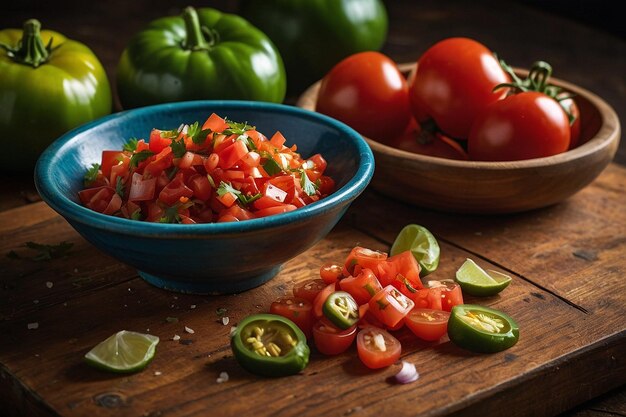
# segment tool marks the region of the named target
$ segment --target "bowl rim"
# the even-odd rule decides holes
[[[370,148],[361,135],[346,124],[322,114],[297,107],[283,104],[238,100],[196,100],[153,105],[117,112],[82,125],[66,133],[53,142],[42,154],[37,161],[34,172],[35,185],[42,199],[56,211],[68,220],[85,224],[97,228],[128,235],[175,237],[199,237],[249,232],[292,224],[310,217],[319,216],[333,210],[342,203],[352,201],[364,190],[371,180],[374,172],[374,157]],[[120,123],[141,115],[157,111],[189,111],[203,108],[208,108],[220,111],[231,109],[238,109],[250,111],[263,110],[295,116],[326,124],[346,135],[356,146],[360,159],[357,171],[342,187],[323,199],[290,212],[237,222],[184,224],[170,224],[139,221],[99,213],[81,205],[63,194],[55,191],[53,175],[49,168],[60,164],[57,154],[73,140],[88,130],[106,123]]]
[[[587,89],[552,76],[550,82],[588,100],[597,109],[602,121],[598,132],[586,142],[570,150],[551,156],[523,160],[503,161],[483,161],[457,160],[419,154],[398,149],[364,136],[365,140],[374,152],[402,160],[406,160],[426,165],[455,169],[501,171],[515,169],[527,169],[564,164],[592,155],[605,148],[615,141],[619,142],[621,129],[619,119],[614,109],[604,100]],[[320,80],[308,88],[299,98],[297,104],[301,108],[310,109],[310,105],[307,101],[317,96],[321,82]],[[412,71],[416,68],[416,63],[402,63],[397,65],[400,71],[405,73]],[[514,67],[515,72],[523,75],[529,72],[526,69]]]

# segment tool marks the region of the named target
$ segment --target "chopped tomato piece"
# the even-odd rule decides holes
[[[326,284],[332,284],[340,280],[343,276],[342,270],[342,266],[335,263],[325,263],[320,269],[320,276]]]
[[[372,297],[369,302],[370,310],[368,310],[386,326],[391,327],[396,326],[409,312],[414,306],[414,302],[403,294],[392,285],[388,285]]]
[[[362,268],[360,272],[356,277],[352,276],[342,279],[339,283],[341,289],[351,294],[359,305],[368,303],[371,298],[383,288],[373,272],[367,268]]]
[[[153,199],[154,197],[156,185],[156,178],[144,179],[144,176],[136,172],[134,172],[131,180],[131,184],[128,199],[129,202],[136,201],[145,201]]]
[[[312,304],[308,300],[295,297],[283,297],[272,303],[270,307],[270,313],[277,314],[287,318],[294,322],[303,332],[308,339],[310,339],[312,335],[312,329],[314,320],[312,313]]]
[[[159,194],[158,200],[167,205],[171,206],[180,201],[181,197],[189,198],[193,195],[193,191],[185,185],[181,177],[182,176],[176,176]]]
[[[353,326],[347,330],[343,330],[338,328],[325,318],[323,318],[313,325],[313,336],[316,348],[321,353],[327,355],[337,355],[347,350],[352,344],[356,336],[357,327]]]
[[[354,271],[354,267],[358,265],[362,268],[367,268],[373,271],[377,271],[378,264],[379,264],[387,259],[387,254],[383,252],[372,250],[358,246],[353,248],[345,261],[345,268],[351,275]]]
[[[309,279],[296,284],[293,288],[293,293],[295,297],[305,299],[311,302],[313,302],[318,294],[327,286],[322,279]]]

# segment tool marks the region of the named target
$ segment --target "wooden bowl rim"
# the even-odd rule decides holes
[[[571,150],[553,156],[523,160],[490,162],[491,161],[469,161],[448,159],[418,154],[394,148],[364,136],[363,137],[375,153],[384,154],[406,160],[443,167],[485,170],[503,170],[546,167],[564,164],[593,155],[608,147],[614,142],[619,142],[620,132],[620,122],[614,109],[605,101],[597,95],[586,89],[554,77],[550,77],[552,82],[579,96],[583,97],[596,107],[602,119],[602,123],[597,133],[585,143]],[[295,105],[315,111],[314,104],[312,109],[306,101],[316,102],[310,99],[316,98],[321,84],[321,80],[308,88],[299,98]],[[415,63],[404,63],[397,65],[401,72],[409,72],[415,69]],[[529,71],[525,69],[514,67],[515,71],[523,75]]]

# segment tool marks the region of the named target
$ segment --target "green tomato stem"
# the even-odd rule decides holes
[[[199,50],[207,50],[212,44],[212,42],[208,42],[205,38],[206,32],[202,30],[196,10],[190,6],[184,9],[182,16],[185,23],[186,37],[183,46],[185,49],[194,51]]]
[[[48,61],[52,48],[52,38],[46,47],[44,44],[40,33],[41,25],[39,21],[35,19],[28,19],[23,26],[23,36],[18,43],[16,47],[12,47],[1,43],[0,47],[6,50],[8,55],[14,62],[31,66],[35,68]]]

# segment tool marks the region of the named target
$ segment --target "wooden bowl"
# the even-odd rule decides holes
[[[620,123],[614,109],[598,96],[580,87],[552,77],[551,82],[576,95],[575,100],[581,111],[581,145],[569,151],[554,156],[518,161],[496,162],[461,161],[421,155],[393,148],[365,137],[375,156],[376,167],[371,186],[380,193],[418,206],[453,212],[490,214],[519,212],[552,205],[566,199],[593,181],[613,159],[620,140]],[[297,106],[314,111],[320,86],[319,81],[305,91],[299,99]],[[401,64],[400,70],[407,74],[415,68],[410,64]],[[519,70],[521,76],[527,71]]]

